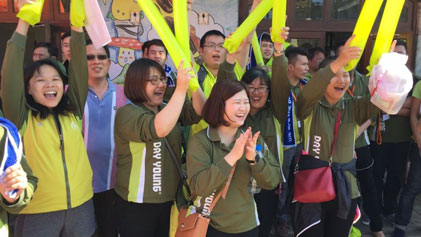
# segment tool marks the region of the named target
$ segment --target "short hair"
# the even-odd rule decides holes
[[[35,45],[34,50],[38,48],[46,48],[51,58],[52,57],[58,57],[58,48],[54,45],[48,42],[39,42]]]
[[[344,46],[347,40],[345,39],[343,40],[341,40],[336,43],[334,48],[335,52],[335,54],[338,54],[338,51],[340,47]]]
[[[200,42],[200,47],[203,48],[207,37],[212,36],[220,36],[225,39],[225,35],[221,32],[217,30],[211,30],[209,31],[208,31],[201,37]]]
[[[268,86],[270,86],[271,82],[268,74],[264,69],[259,66],[257,66],[250,69],[245,72],[241,79],[241,81],[247,85],[251,84],[255,79],[259,78],[262,82]]]
[[[262,32],[261,38],[261,42],[264,42],[262,41],[273,43],[273,42],[270,35],[268,33],[264,32],[263,34]]]
[[[202,113],[204,119],[210,126],[215,128],[221,126],[221,125],[229,127],[230,123],[224,119],[225,111],[226,100],[227,100],[239,92],[243,90],[245,91],[248,97],[250,97],[248,93],[247,88],[244,83],[234,79],[226,79],[217,81],[212,90],[211,93],[204,106]]]
[[[147,41],[143,43],[142,47],[141,51],[142,49],[143,56],[145,56],[145,53],[149,47],[150,41]]]
[[[145,46],[145,50],[146,48],[149,53],[149,48],[154,45],[157,46],[163,47],[165,50],[166,54],[168,54],[168,52],[162,40],[158,39],[153,39],[147,42],[149,43]],[[143,50],[143,47],[142,48]]]
[[[339,57],[336,56],[333,56],[325,58],[321,63],[320,62],[319,69],[321,69],[327,67],[329,65]]]
[[[147,96],[145,90],[148,78],[149,78],[151,68],[155,68],[162,76],[166,75],[164,70],[161,65],[153,60],[146,58],[141,58],[132,62],[129,67],[126,73],[124,85],[124,93],[127,98],[134,103],[143,103],[147,101]]]
[[[290,64],[295,65],[297,61],[297,56],[300,55],[308,57],[308,51],[305,49],[301,47],[297,47],[291,46],[287,48],[285,52],[285,55],[288,59],[288,64]]]
[[[108,58],[110,58],[110,53],[108,45],[105,45],[101,47],[105,50],[105,51]],[[91,45],[93,45],[93,42],[89,39],[87,39],[86,42],[86,46]]]
[[[396,47],[397,46],[404,46],[405,50],[406,52],[407,50],[407,46],[406,42],[400,39],[397,39]]]
[[[308,59],[311,60],[313,59],[316,54],[317,53],[319,52],[324,54],[325,55],[326,55],[324,50],[322,48],[318,47],[314,47],[308,50]]]
[[[52,111],[61,114],[67,115],[68,112],[72,112],[76,111],[76,107],[69,99],[64,89],[64,85],[69,81],[64,71],[63,72],[64,68],[57,60],[49,58],[44,59],[40,60],[34,62],[27,67],[24,72],[24,86],[25,92],[24,92],[26,100],[28,104],[32,108],[32,112],[36,117],[39,113],[41,119],[45,119]],[[63,83],[63,95],[60,101],[56,107],[51,110],[43,105],[42,105],[35,101],[33,97],[28,93],[30,80],[34,75],[35,73],[39,73],[42,66],[50,66],[54,68],[58,73]]]
[[[61,37],[62,42],[64,39],[71,36],[71,31],[70,30],[68,31],[66,31]]]

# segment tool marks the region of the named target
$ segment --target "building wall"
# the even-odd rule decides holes
[[[111,65],[109,74],[111,79],[118,83],[123,83],[125,73],[130,63],[143,56],[139,48],[145,41],[157,38],[159,38],[148,19],[135,1],[119,0],[99,0],[98,2],[106,22],[108,29],[113,40],[110,49]],[[200,39],[205,32],[212,29],[216,29],[221,31],[226,35],[235,30],[238,24],[238,1],[226,0],[194,0],[189,13],[190,34],[196,50],[199,46]],[[161,13],[170,25],[172,24],[172,1],[166,0],[154,0],[160,9]],[[130,46],[124,47],[118,44],[124,40],[129,40],[134,43]],[[173,68],[175,68],[173,64],[169,59],[169,65]]]

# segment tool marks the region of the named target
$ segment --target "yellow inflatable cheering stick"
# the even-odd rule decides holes
[[[271,38],[273,42],[282,43],[285,41],[281,38],[281,30],[284,26],[285,28],[286,18],[286,7],[287,5],[286,0],[273,0],[273,6],[272,25]]]
[[[24,4],[19,11],[17,15],[17,17],[28,23],[33,26],[38,23],[40,22],[41,18],[42,11],[44,3],[44,0],[36,0],[31,3],[27,4]]]
[[[248,36],[257,25],[271,9],[273,5],[273,0],[262,0],[260,3],[250,14],[244,21],[231,36],[225,40],[224,46],[228,51],[230,53],[234,53],[238,48],[242,42],[244,38]]]
[[[385,8],[380,24],[379,29],[374,46],[373,51],[370,58],[370,64],[367,68],[370,73],[372,69],[378,62],[383,53],[389,52],[391,43],[392,43],[394,36],[404,4],[405,0],[388,0],[386,4]]]
[[[176,38],[170,29],[168,25],[162,16],[154,3],[150,0],[142,0],[137,2],[151,23],[163,42],[167,49],[174,63],[178,66],[183,59],[184,63],[184,68],[192,66],[186,62],[190,62],[190,55],[185,55],[184,51],[180,46]],[[193,94],[200,87],[196,76],[189,81],[189,89]]]
[[[363,52],[366,45],[369,35],[377,16],[381,6],[384,0],[366,0],[361,11],[355,27],[353,34],[356,37],[352,41],[350,46],[355,46],[359,47]],[[360,58],[349,61],[349,64],[345,68],[346,72],[352,70],[359,62]]]

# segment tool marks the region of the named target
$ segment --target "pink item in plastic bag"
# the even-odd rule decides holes
[[[86,13],[85,27],[90,38],[93,44],[97,49],[111,42],[111,37],[109,33],[105,22],[99,6],[97,0],[84,0],[85,13]]]
[[[406,66],[408,56],[396,53],[384,53],[378,63],[378,64],[373,67],[369,82],[369,88],[371,96],[371,102],[387,114],[397,114],[404,103],[408,93],[412,89],[413,83],[412,74]]]

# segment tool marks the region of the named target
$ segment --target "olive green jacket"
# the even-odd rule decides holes
[[[127,104],[118,110],[115,117],[114,136],[117,154],[117,170],[115,190],[119,196],[130,202],[143,203],[162,203],[174,200],[180,177],[177,170],[168,148],[165,143],[164,138],[158,137],[154,122],[156,114],[144,105]],[[196,114],[191,101],[186,100],[178,122],[166,137],[179,162],[181,163],[181,157],[182,135],[181,125],[189,125],[198,122],[201,117]],[[162,110],[165,105],[161,105],[158,110]]]
[[[315,157],[325,161],[329,161],[334,134],[334,130],[338,109],[342,109],[341,124],[338,133],[333,159],[333,163],[344,164],[352,161],[355,147],[355,140],[358,127],[379,111],[377,107],[372,104],[369,96],[348,99],[344,98],[334,105],[330,105],[324,96],[328,85],[330,81],[335,75],[329,67],[321,69],[317,72],[303,89],[297,100],[298,117],[304,122],[304,148],[306,152]],[[348,171],[344,172],[350,184],[352,198],[358,197],[359,193],[355,176]]]
[[[353,73],[354,80],[353,81],[352,85],[350,85],[347,91],[344,96],[344,98],[354,98],[366,96],[369,96],[370,94],[368,87],[369,78],[361,74],[358,71],[354,70],[353,71],[349,73]],[[356,142],[356,148],[360,148],[369,145],[370,143],[367,131],[366,129],[357,139]]]
[[[211,226],[220,231],[228,233],[241,233],[253,229],[259,225],[256,206],[253,196],[248,190],[250,180],[252,176],[263,189],[273,190],[279,183],[281,178],[279,164],[269,150],[263,139],[259,138],[257,144],[261,144],[263,149],[263,159],[261,159],[253,166],[248,164],[244,155],[241,159],[237,161],[234,174],[225,199],[219,199],[210,215],[211,222]],[[226,184],[229,174],[233,167],[228,164],[224,158],[232,149],[236,139],[240,136],[241,132],[239,128],[236,134],[234,141],[228,146],[222,143],[218,133],[217,128],[208,127],[195,135],[190,139],[187,154],[187,173],[193,195],[197,196],[195,203],[199,211],[207,215],[209,205]]]
[[[283,163],[283,149],[282,140],[283,134],[282,130],[287,116],[287,101],[289,96],[290,86],[289,81],[281,79],[287,76],[287,58],[284,56],[280,56],[276,57],[271,57],[270,64],[272,67],[272,78],[270,88],[269,86],[270,94],[267,104],[253,115],[249,114],[246,119],[245,123],[242,127],[244,130],[251,126],[253,133],[260,131],[262,136],[270,151],[278,160],[281,166]],[[217,80],[222,80],[234,78],[234,68],[235,64],[230,64],[225,61],[219,66]]]

